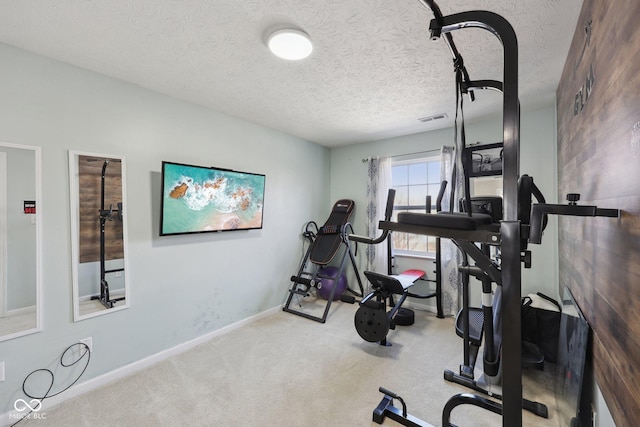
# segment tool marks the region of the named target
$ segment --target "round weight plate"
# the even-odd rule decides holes
[[[354,321],[357,332],[365,341],[372,342],[377,342],[383,340],[386,336],[390,328],[390,325],[387,314],[384,309],[374,309],[364,306],[360,306],[356,313]]]
[[[405,326],[413,325],[415,320],[415,315],[414,311],[406,308],[400,307],[393,321],[396,325]]]

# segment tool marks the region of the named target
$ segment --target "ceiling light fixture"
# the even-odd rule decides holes
[[[273,54],[281,58],[289,60],[298,60],[303,59],[309,56],[313,50],[313,46],[307,34],[302,31],[293,29],[283,29],[273,32],[268,39],[268,46]]]

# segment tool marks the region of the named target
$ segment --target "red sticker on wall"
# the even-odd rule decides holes
[[[36,212],[36,202],[34,201],[24,201],[24,214],[35,214]]]

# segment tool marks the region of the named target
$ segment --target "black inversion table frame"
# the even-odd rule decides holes
[[[354,269],[359,291],[348,286],[344,289],[353,296],[340,295],[340,299],[349,302],[355,301],[354,296],[362,297],[364,293],[363,287],[349,239],[349,232],[353,228],[348,221],[355,206],[354,201],[347,199],[342,199],[335,202],[330,216],[322,227],[318,228],[317,224],[313,221],[307,223],[303,236],[309,241],[309,245],[299,269],[297,275],[291,276],[292,285],[288,292],[287,300],[283,307],[284,311],[325,324],[338,285],[338,281],[346,265],[347,257],[349,258]],[[332,285],[322,315],[318,316],[291,307],[294,295],[307,297],[311,288],[322,286],[322,279],[327,279]],[[321,268],[330,264],[342,248],[341,259],[335,272],[330,274],[325,273]],[[308,271],[308,264],[312,264],[314,271]],[[315,232],[311,229],[315,227]]]

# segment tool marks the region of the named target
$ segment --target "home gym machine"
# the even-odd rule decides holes
[[[106,269],[105,262],[106,253],[105,246],[105,230],[107,221],[113,221],[116,217],[121,223],[123,219],[123,207],[122,202],[118,202],[116,210],[112,209],[114,205],[110,204],[108,209],[105,209],[105,185],[107,168],[110,162],[120,162],[120,160],[114,159],[105,159],[103,163],[101,174],[101,201],[99,213],[100,227],[100,295],[90,298],[93,300],[98,300],[107,308],[113,308],[114,304],[125,299],[124,297],[111,298],[110,293],[109,285],[106,279],[106,275],[111,273],[122,272],[125,268]]]
[[[502,284],[502,386],[504,397],[503,404],[472,394],[460,394],[451,398],[445,407],[442,416],[442,426],[449,426],[451,411],[459,405],[470,404],[502,415],[503,426],[520,427],[522,423],[521,411],[522,399],[520,328],[520,290],[521,286],[520,259],[520,223],[518,219],[519,136],[518,65],[518,52],[516,36],[510,24],[499,15],[485,11],[464,12],[444,17],[433,0],[422,0],[436,15],[430,24],[431,39],[440,39],[442,34],[453,56],[457,80],[465,92],[472,94],[475,89],[497,88],[496,82],[476,81],[470,80],[462,59],[455,46],[451,32],[468,27],[483,28],[495,34],[502,43],[504,52],[502,89],[503,93],[503,220],[496,228],[489,215],[473,214],[470,208],[463,214],[449,213],[424,214],[412,213],[398,214],[398,222],[380,221],[379,229],[406,232],[448,238],[456,242],[494,282]],[[381,423],[387,415],[403,425],[424,426],[429,424],[408,414],[403,401],[398,394],[381,388],[384,398],[374,411],[374,421]],[[475,243],[500,246],[501,250],[501,265],[497,268]],[[402,412],[393,406],[393,399],[399,399],[403,404]]]
[[[359,286],[359,291],[346,286],[342,291],[346,293],[339,295],[339,299],[345,302],[352,303],[356,301],[354,296],[363,297],[364,291],[348,236],[349,231],[353,232],[349,219],[355,206],[354,201],[347,199],[341,199],[334,204],[330,215],[323,226],[319,228],[315,222],[311,221],[306,224],[303,237],[310,243],[297,274],[291,277],[292,284],[283,310],[321,323],[325,323],[332,302],[339,292],[339,286],[348,256],[355,271],[355,276]],[[316,288],[316,293],[321,290],[326,297],[326,303],[322,315],[319,316],[291,307],[294,296],[305,297],[309,296],[312,288]],[[337,268],[326,268],[334,259],[342,247],[342,254]],[[328,293],[321,286],[327,286],[332,286]],[[347,291],[353,295],[346,295]]]
[[[502,337],[500,333],[502,318],[501,314],[502,306],[501,299],[502,283],[493,281],[500,278],[499,274],[490,275],[477,265],[469,265],[467,252],[460,248],[463,255],[463,262],[458,268],[462,278],[462,287],[463,305],[456,319],[456,332],[463,340],[463,361],[457,373],[447,369],[443,372],[446,380],[460,384],[482,394],[491,396],[493,399],[502,400],[502,396],[491,386],[499,383],[500,379]],[[530,225],[531,198],[535,197],[538,201],[544,203],[544,198],[529,175],[521,175],[518,185],[518,199],[519,209],[518,217],[522,230]],[[481,196],[470,198],[471,213],[488,214],[492,219],[492,223],[497,229],[502,218],[502,201],[501,197]],[[522,367],[542,369],[544,358],[542,351],[536,346],[522,341]],[[480,281],[482,289],[482,308],[470,307],[469,300],[470,280],[472,276]],[[522,407],[538,416],[548,418],[548,409],[546,405],[523,398]],[[499,248],[481,242],[479,249],[495,266],[499,265]],[[523,231],[520,248],[525,268],[531,268],[531,252],[527,250],[527,240]],[[482,362],[482,378],[475,380],[475,369],[481,344],[483,345]],[[465,147],[462,152],[463,162],[470,161],[471,153],[477,150],[484,150],[486,146]],[[460,203],[460,212],[467,212],[469,205],[465,200]],[[464,176],[480,176],[474,170]],[[489,172],[494,175],[501,175],[501,169]],[[494,293],[493,286],[494,282],[497,286]]]
[[[463,340],[463,361],[457,373],[448,369],[444,371],[444,379],[451,381],[498,400],[502,400],[502,396],[492,387],[500,382],[501,349],[502,341],[501,331],[502,309],[501,299],[502,283],[494,281],[480,266],[469,264],[469,258],[463,247],[458,247],[463,257],[462,263],[458,268],[462,281],[462,306],[456,318],[456,332]],[[463,135],[460,153],[466,189],[470,179],[491,176],[502,176],[503,143],[466,145]],[[459,211],[490,215],[493,227],[498,228],[503,216],[502,198],[497,196],[485,196],[469,197],[465,197],[459,204]],[[522,175],[518,183],[518,218],[522,229],[529,225],[531,198],[535,197],[538,202],[545,203],[544,198],[530,176]],[[544,356],[537,346],[522,342],[522,359],[523,367],[543,369]],[[480,280],[482,291],[482,307],[470,307],[470,276]],[[492,264],[499,265],[500,253],[499,246],[480,243],[480,249]],[[523,399],[523,408],[541,417],[548,417],[548,408],[543,404]],[[531,252],[527,250],[527,241],[523,238],[520,245],[520,251],[524,254],[525,268],[531,268]],[[481,345],[483,346],[482,361],[482,374],[479,379],[474,378]],[[496,82],[495,89],[502,91],[502,85]],[[492,287],[496,284],[495,293]]]
[[[463,92],[469,94],[473,100],[473,91],[480,89],[501,89],[503,94],[502,114],[503,118],[503,215],[499,224],[494,224],[491,215],[473,213],[468,188],[468,176],[465,180],[465,213],[439,213],[433,214],[403,213],[398,215],[397,222],[381,221],[378,226],[383,232],[396,231],[447,238],[455,242],[475,263],[479,275],[486,276],[493,282],[501,286],[501,310],[499,332],[502,338],[500,365],[502,372],[500,379],[503,395],[502,403],[469,393],[454,395],[446,404],[442,414],[442,426],[450,426],[451,411],[461,405],[474,405],[502,416],[502,424],[506,427],[522,427],[522,405],[521,278],[521,263],[530,263],[530,256],[520,248],[530,240],[530,230],[541,234],[544,213],[555,213],[564,209],[542,203],[532,208],[533,215],[520,205],[519,201],[528,197],[519,194],[525,187],[521,185],[519,190],[519,160],[520,116],[518,94],[518,51],[516,35],[511,25],[502,17],[494,13],[485,11],[472,11],[443,16],[434,0],[421,0],[436,16],[430,23],[431,39],[439,39],[442,35],[453,56],[458,86],[456,98]],[[503,47],[503,82],[487,81],[471,81],[453,41],[451,32],[470,27],[486,29],[498,37]],[[380,387],[384,397],[373,413],[373,420],[381,424],[386,416],[406,426],[429,426],[426,422],[408,414],[405,402],[397,393]],[[498,247],[501,255],[500,265],[496,264],[477,244]],[[597,210],[587,207],[584,214],[598,214]],[[401,410],[392,405],[395,398],[403,405]],[[529,225],[521,221],[530,217],[533,222]],[[462,151],[458,145],[457,152],[460,157]],[[613,216],[614,212],[599,212]],[[464,139],[464,123],[461,131]]]

